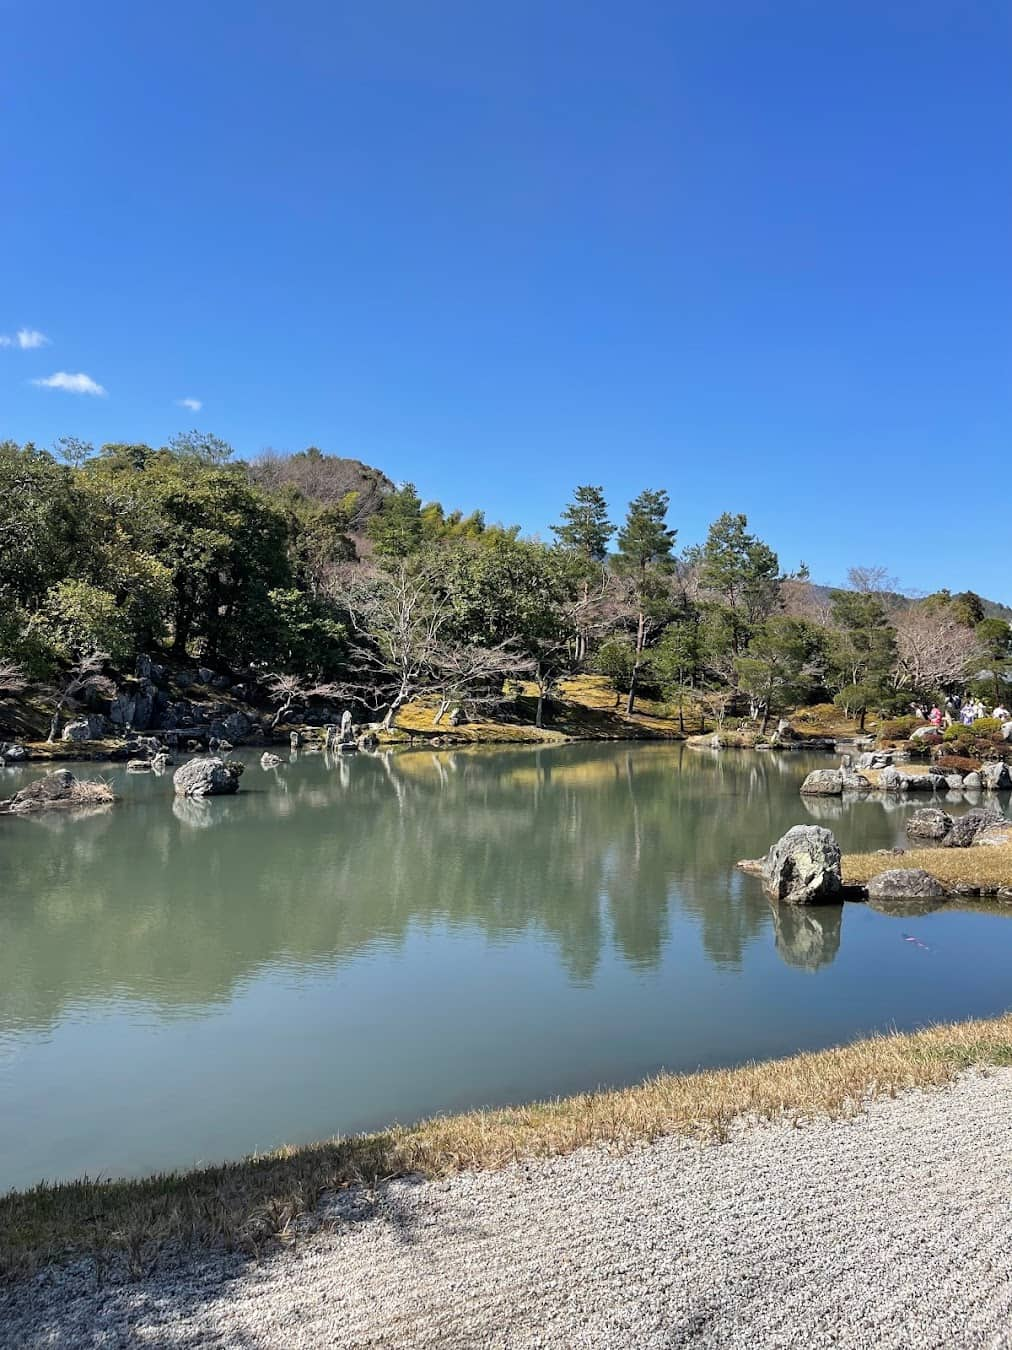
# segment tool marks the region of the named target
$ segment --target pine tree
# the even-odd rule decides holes
[[[572,551],[592,562],[602,563],[606,556],[608,543],[614,531],[614,526],[607,516],[608,507],[601,486],[582,485],[575,489],[573,502],[569,504],[563,512],[561,522],[551,527],[559,546]]]

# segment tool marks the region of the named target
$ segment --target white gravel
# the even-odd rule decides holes
[[[0,1328],[3,1345],[78,1347],[608,1347],[929,1347],[1012,1348],[1012,1070],[965,1076],[950,1088],[879,1103],[852,1121],[751,1127],[737,1131],[727,1144],[700,1146],[674,1138],[618,1155],[596,1149],[495,1174],[468,1174],[440,1183],[394,1183],[382,1189],[373,1206],[359,1202],[337,1226],[257,1265],[209,1259],[170,1276],[98,1291],[82,1271],[47,1271],[9,1300]]]

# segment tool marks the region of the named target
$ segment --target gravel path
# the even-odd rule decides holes
[[[670,1139],[619,1155],[596,1149],[495,1174],[470,1174],[439,1183],[394,1183],[338,1226],[258,1266],[212,1260],[155,1281],[93,1292],[75,1272],[46,1273],[17,1295],[0,1324],[0,1341],[11,1346],[448,1347],[854,1347],[1012,1347],[1012,1070],[964,1077],[951,1088],[880,1103],[853,1121],[749,1127],[720,1147]]]

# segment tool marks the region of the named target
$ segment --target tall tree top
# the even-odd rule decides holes
[[[630,504],[625,521],[618,535],[618,557],[620,565],[630,570],[645,571],[650,568],[669,571],[675,566],[672,553],[677,531],[667,526],[666,519],[669,503],[668,493],[664,490],[644,490]]]
[[[563,511],[560,523],[551,527],[560,546],[579,554],[592,561],[603,562],[606,556],[608,542],[614,532],[614,526],[607,516],[608,508],[601,486],[581,485],[575,489],[573,501]]]

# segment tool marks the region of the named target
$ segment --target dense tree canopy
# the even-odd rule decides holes
[[[413,483],[398,487],[376,469],[311,448],[287,457],[268,452],[246,465],[217,436],[193,430],[159,448],[137,443],[90,444],[64,436],[51,453],[30,444],[0,443],[0,663],[8,690],[34,679],[73,689],[76,671],[128,670],[141,653],[160,652],[303,688],[337,688],[392,718],[408,699],[430,693],[443,712],[451,701],[504,699],[519,680],[533,684],[539,723],[560,678],[591,669],[607,675],[631,713],[642,691],[678,707],[708,697],[766,722],[772,711],[804,698],[833,699],[859,717],[945,696],[969,684],[997,703],[1012,696],[1012,626],[994,607],[969,590],[908,601],[881,567],[854,567],[847,587],[828,592],[811,584],[803,570],[786,577],[774,550],[749,530],[745,515],[724,513],[701,542],[677,552],[667,491],[646,489],[631,502],[617,537],[602,487],[580,484],[553,527],[551,544],[422,498]]]

